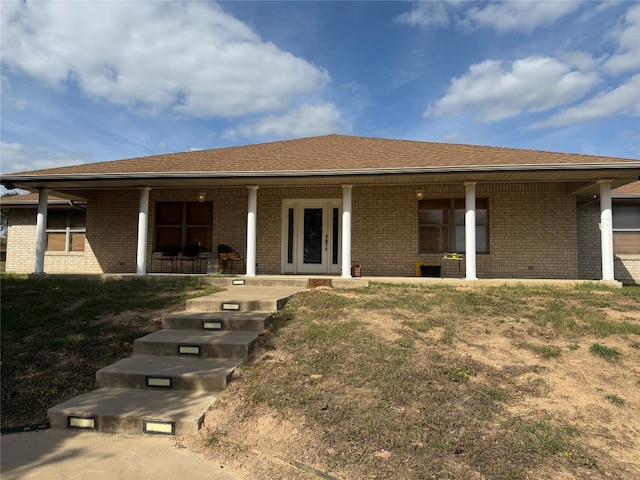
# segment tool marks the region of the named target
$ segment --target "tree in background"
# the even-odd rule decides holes
[[[8,211],[4,210],[0,210],[0,236],[6,236],[8,227]],[[3,194],[2,193],[1,197],[8,197],[18,195],[18,192],[7,192]]]

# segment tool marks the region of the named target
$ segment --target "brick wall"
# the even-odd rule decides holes
[[[479,185],[477,196],[488,195],[489,199],[490,245],[490,254],[482,266],[488,278],[578,278],[578,262],[576,222],[576,202],[574,197],[566,194],[564,184],[503,184],[501,185]],[[479,264],[478,277],[484,276]]]
[[[602,278],[601,255],[601,245],[599,225],[600,219],[600,209],[599,202],[596,201],[578,206],[577,211],[579,270],[579,274],[578,278],[588,280],[596,280]]]
[[[6,271],[13,273],[32,273],[35,267],[36,223],[37,209],[15,209],[10,211],[8,235]],[[51,273],[102,273],[92,249],[91,243],[88,237],[83,252],[45,252],[44,271]],[[87,224],[89,221],[89,215],[87,215]]]
[[[36,217],[37,209],[15,209],[10,211],[7,235],[6,271],[13,273],[30,273],[34,272],[35,258],[36,232]]]
[[[89,201],[87,207],[87,239],[93,250],[98,263],[98,270],[105,273],[136,273],[137,233],[138,212],[139,204],[139,192],[135,190],[124,190],[105,190],[97,191],[94,199]]]

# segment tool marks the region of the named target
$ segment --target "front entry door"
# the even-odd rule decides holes
[[[300,238],[301,236],[300,248],[298,258],[298,269],[302,271],[311,271],[326,272],[326,267],[328,244],[328,234],[325,227],[325,209],[316,207],[304,207],[302,210],[302,216]]]
[[[288,273],[311,274],[320,274],[339,273],[340,242],[339,219],[339,205],[336,201],[328,200],[301,200],[285,202],[283,233],[283,272]]]

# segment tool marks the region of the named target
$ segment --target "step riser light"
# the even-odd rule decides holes
[[[175,435],[175,422],[167,422],[157,421],[143,420],[143,433],[147,434],[170,435]]]
[[[173,388],[172,381],[172,377],[161,377],[147,376],[145,379],[146,385],[147,387],[158,388],[166,388],[170,389]]]
[[[239,311],[241,307],[239,303],[222,303],[221,308],[221,310],[230,311]]]
[[[206,330],[223,330],[224,326],[223,322],[219,321],[204,321],[203,324],[203,329]]]
[[[67,416],[67,427],[73,429],[94,430],[98,430],[98,423],[96,417],[87,417]]]
[[[183,355],[192,355],[197,356],[201,355],[201,347],[198,345],[179,345],[178,348],[178,354]]]

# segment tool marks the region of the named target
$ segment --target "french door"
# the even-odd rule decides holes
[[[311,274],[325,274],[340,273],[340,247],[341,243],[340,220],[341,199],[318,199],[308,200],[286,200],[283,204],[282,269],[284,273]]]

